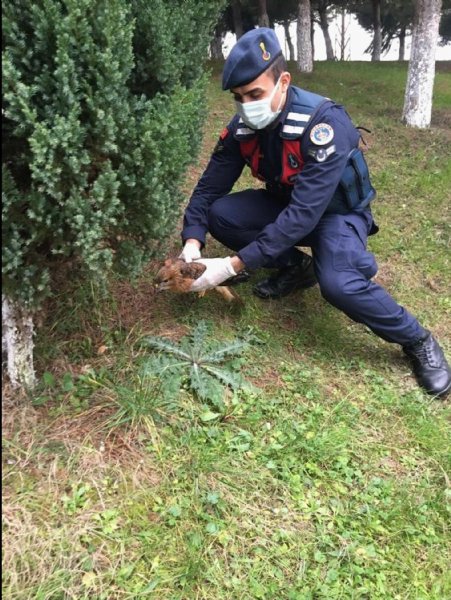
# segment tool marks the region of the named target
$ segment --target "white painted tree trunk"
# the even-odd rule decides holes
[[[409,127],[426,128],[430,126],[432,110],[432,99],[435,71],[435,54],[437,46],[442,0],[416,0],[415,9],[415,14],[410,58],[402,119]]]
[[[297,58],[298,67],[301,72],[308,73],[313,72],[313,58],[311,34],[311,13],[310,0],[299,0],[297,24]]]
[[[7,359],[7,372],[13,388],[22,388],[29,389],[33,388],[36,382],[35,374],[33,364],[33,349],[34,345],[33,338],[34,329],[32,312],[25,309],[15,302],[6,296],[2,296],[2,351],[6,353]]]

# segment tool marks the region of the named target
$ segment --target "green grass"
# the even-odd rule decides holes
[[[67,287],[49,306],[37,339],[36,356],[42,383],[35,395],[21,404],[10,396],[4,412],[3,461],[3,597],[16,600],[105,600],[151,598],[161,600],[441,600],[451,596],[449,510],[450,402],[430,399],[417,386],[399,349],[382,341],[325,303],[316,287],[278,302],[263,302],[253,296],[248,283],[238,288],[245,306],[232,308],[214,295],[203,298],[153,295],[152,281],[157,265],[151,265],[136,283],[112,280],[109,291],[76,284]],[[382,231],[369,241],[380,266],[378,279],[437,335],[449,356],[451,348],[451,303],[449,281],[450,97],[450,65],[438,65],[432,129],[425,131],[408,130],[400,122],[407,65],[396,63],[317,63],[313,76],[295,76],[295,82],[344,103],[356,123],[370,128],[368,158],[379,195],[373,211]],[[238,367],[253,387],[224,395],[222,411],[195,397],[185,384],[169,408],[155,381],[141,377],[146,354],[141,345],[142,337],[160,335],[178,342],[202,319],[212,324],[211,339],[229,341],[246,332],[251,342]],[[208,92],[209,112],[202,155],[185,179],[187,196],[203,169],[217,137],[233,111],[229,95],[219,90],[220,65],[215,65]],[[224,248],[209,242],[208,255],[224,255]],[[237,190],[254,184],[247,173],[237,185]]]

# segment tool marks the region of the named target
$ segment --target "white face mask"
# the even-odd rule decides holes
[[[281,112],[280,108],[283,96],[280,101],[278,109],[276,111],[272,111],[271,104],[280,82],[280,76],[270,96],[261,100],[244,103],[236,102],[237,111],[245,124],[250,128],[259,130],[264,128],[274,121],[278,117]]]

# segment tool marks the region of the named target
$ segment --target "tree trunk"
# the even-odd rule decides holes
[[[348,27],[346,24],[346,10],[344,7],[341,9],[341,13],[340,36],[340,60],[345,62],[346,58],[346,49],[349,43],[350,39],[348,35],[347,36]]]
[[[237,40],[242,36],[244,32],[243,25],[241,7],[240,0],[232,0],[232,10],[234,30],[236,35]]]
[[[308,73],[313,71],[313,63],[311,37],[311,19],[310,0],[299,0],[297,26],[297,57],[298,67],[301,72]]]
[[[310,36],[311,40],[312,56],[312,63],[313,63],[315,55],[314,34],[314,15],[312,7],[311,6],[310,17]]]
[[[215,28],[214,32],[214,36],[210,43],[210,53],[212,59],[225,59],[222,50],[222,35],[219,29]]]
[[[438,39],[442,0],[416,0],[411,50],[402,119],[409,127],[427,128],[430,124],[432,111],[432,98],[435,73],[435,55]]]
[[[373,43],[373,47],[371,61],[380,61],[381,57],[382,36],[381,25],[381,0],[372,0],[373,24],[374,34]]]
[[[320,26],[324,37],[326,50],[326,60],[335,60],[335,57],[331,40],[329,30],[329,23],[328,18],[327,7],[324,3],[319,3],[318,10],[320,22]]]
[[[406,32],[406,28],[404,25],[401,29],[399,36],[399,53],[398,60],[400,61],[404,61],[405,57],[405,46]]]
[[[12,385],[15,389],[21,387],[27,389],[33,388],[36,382],[35,374],[33,364],[33,336],[34,330],[32,312],[21,307],[18,303],[13,301],[5,295],[2,299],[2,348],[6,352],[7,358],[7,372]]]
[[[287,57],[290,61],[294,61],[295,59],[294,47],[289,28],[290,24],[290,20],[284,20],[283,23],[284,30],[289,52],[289,57]]]
[[[258,0],[258,11],[259,9],[258,18],[258,23],[259,27],[270,27],[269,16],[268,18],[267,8],[267,4],[266,0]]]

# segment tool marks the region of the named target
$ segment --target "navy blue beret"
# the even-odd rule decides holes
[[[225,63],[223,71],[222,88],[225,90],[248,84],[264,72],[282,52],[278,39],[273,29],[261,27],[247,32],[240,38],[232,49]]]

